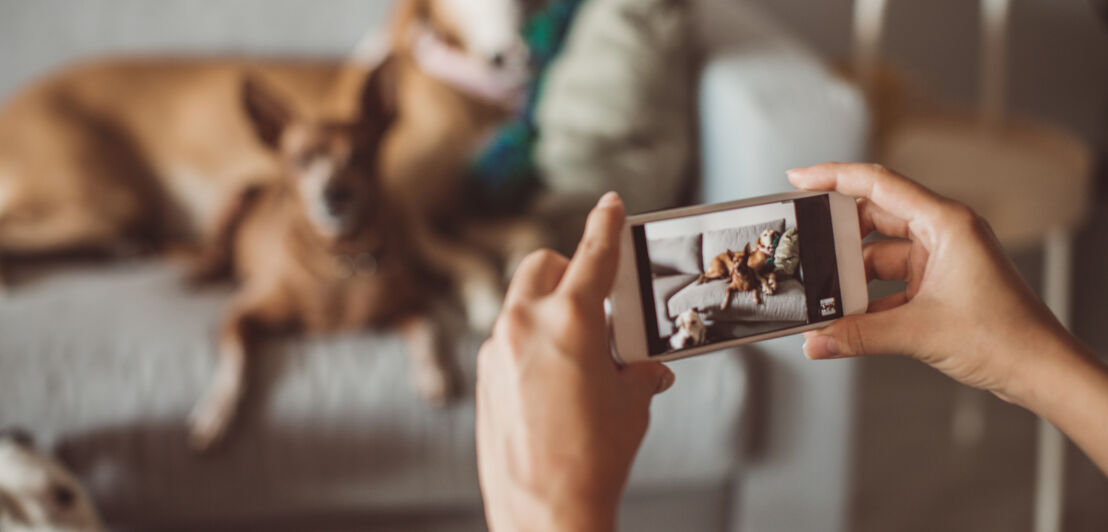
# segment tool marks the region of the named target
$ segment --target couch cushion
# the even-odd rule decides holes
[[[158,263],[140,263],[54,271],[14,287],[0,305],[0,426],[20,425],[63,450],[114,526],[204,528],[204,523],[351,512],[424,511],[454,507],[479,508],[473,429],[472,382],[479,337],[467,336],[453,345],[468,385],[461,400],[445,409],[431,407],[412,392],[401,340],[385,331],[313,340],[270,341],[255,359],[247,403],[226,446],[210,456],[196,456],[187,450],[184,421],[214,370],[213,335],[229,295],[227,287],[192,292],[181,285],[180,272]],[[740,415],[745,390],[741,358],[714,355],[674,365],[678,385],[655,401],[651,428],[632,477],[631,494],[683,486],[721,485],[736,471]]]
[[[659,326],[659,336],[664,337],[672,335],[674,331],[673,319],[677,316],[668,314],[668,301],[675,294],[696,280],[699,275],[680,275],[659,276],[652,278],[656,318]]]
[[[648,242],[648,249],[652,273],[656,275],[689,274],[702,274],[701,234],[690,235],[668,238],[653,239]]]
[[[690,309],[698,309],[709,319],[717,321],[752,321],[756,322],[807,321],[807,310],[805,290],[802,284],[796,279],[789,279],[778,283],[778,290],[774,295],[762,297],[762,304],[756,304],[751,293],[734,294],[727,309],[721,311],[720,306],[725,297],[728,281],[724,280],[711,281],[701,284],[690,284],[668,299],[667,306],[670,317]]]
[[[544,78],[542,96],[534,117],[542,133],[534,154],[545,185],[559,194],[581,194],[592,199],[609,190],[619,191],[630,214],[675,206],[688,190],[690,165],[695,152],[693,140],[695,109],[694,87],[696,46],[692,34],[693,7],[690,3],[665,0],[590,0],[583,3],[563,51]]]
[[[705,232],[701,241],[703,266],[705,269],[712,259],[720,254],[729,250],[734,251],[740,251],[749,243],[752,249],[757,246],[757,239],[765,229],[772,228],[783,234],[785,228],[785,219],[779,219],[763,223],[740,227]]]

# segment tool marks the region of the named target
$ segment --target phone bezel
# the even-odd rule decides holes
[[[716,204],[688,207],[650,213],[629,217],[621,231],[619,268],[613,290],[609,297],[609,317],[613,355],[621,364],[643,361],[669,361],[721,350],[750,343],[791,335],[828,326],[835,321],[820,322],[684,350],[670,354],[651,356],[648,349],[642,295],[630,227],[652,222],[824,195],[829,196],[841,295],[844,315],[865,313],[868,303],[868,290],[863,261],[856,200],[835,192],[814,192],[798,191]]]

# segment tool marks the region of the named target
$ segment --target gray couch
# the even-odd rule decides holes
[[[201,458],[186,451],[182,422],[213,370],[212,333],[229,290],[187,291],[178,282],[179,272],[159,262],[67,267],[30,278],[0,303],[0,425],[23,425],[62,451],[90,487],[114,528],[161,530],[482,530],[474,451],[472,400],[439,410],[422,403],[410,389],[399,340],[391,335],[370,333],[315,341],[276,341],[258,361],[251,398],[229,445],[222,454]],[[674,363],[678,385],[655,402],[650,430],[634,469],[622,512],[625,530],[835,531],[845,529],[850,483],[853,365],[821,365],[804,362],[797,338],[787,338],[728,353]],[[857,92],[835,78],[813,54],[756,9],[724,0],[702,0],[700,26],[706,58],[700,79],[702,200],[719,201],[785,190],[784,169],[825,160],[861,159],[867,131],[865,108]],[[62,0],[0,3],[1,87],[8,90],[41,70],[86,53],[143,49],[344,52],[372,16],[383,14],[382,2],[349,0],[325,4],[303,0],[194,1],[92,0],[75,4]],[[477,337],[457,342],[458,358],[470,384]]]

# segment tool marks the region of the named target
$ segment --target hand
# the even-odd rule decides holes
[[[1018,274],[1000,246],[987,223],[966,206],[940,196],[901,176],[877,165],[829,163],[789,172],[789,178],[799,189],[833,191],[857,197],[862,237],[875,230],[896,239],[866,243],[863,250],[867,279],[907,280],[906,291],[870,303],[869,314],[843,318],[825,329],[806,334],[805,354],[814,359],[900,353],[922,360],[960,382],[991,391],[1005,399],[1024,403],[1044,353],[1060,353],[1073,340]]]
[[[477,444],[480,481],[490,528],[495,531],[552,530],[614,530],[616,508],[633,460],[646,431],[652,397],[673,385],[674,375],[659,363],[640,363],[620,368],[612,360],[603,303],[612,287],[618,264],[618,238],[624,222],[623,205],[614,193],[604,196],[590,215],[583,238],[572,261],[550,251],[534,252],[522,262],[508,291],[504,309],[490,338],[478,353],[477,408]]]

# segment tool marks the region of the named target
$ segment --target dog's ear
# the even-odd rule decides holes
[[[244,108],[258,138],[268,147],[274,149],[279,149],[282,134],[293,118],[293,114],[287,104],[270,88],[254,77],[248,77],[243,81],[242,92],[242,99]]]
[[[8,493],[2,488],[0,488],[0,522],[12,522],[17,525],[31,525],[30,518],[21,504],[15,497]]]
[[[403,50],[408,48],[413,31],[421,25],[425,24],[430,17],[430,0],[399,0],[396,4],[392,17],[392,33],[391,37],[393,50]]]
[[[379,132],[388,128],[395,119],[397,114],[397,61],[394,56],[390,55],[383,60],[368,76],[360,95],[360,115],[361,121]]]

